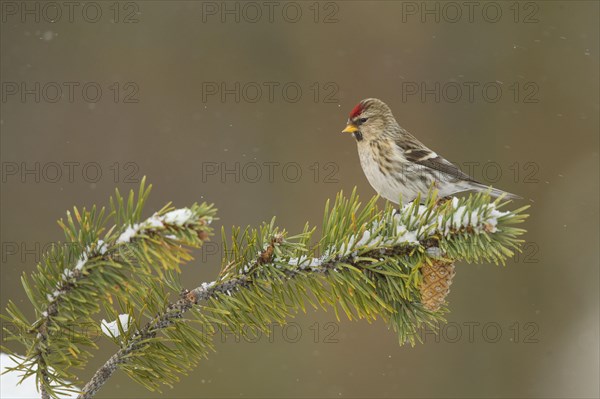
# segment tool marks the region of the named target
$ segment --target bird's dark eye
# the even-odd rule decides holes
[[[366,122],[368,119],[369,118],[360,118],[359,121],[361,124]]]

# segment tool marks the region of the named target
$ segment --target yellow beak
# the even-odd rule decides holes
[[[353,133],[357,131],[359,129],[356,126],[350,123],[349,123],[342,132],[343,133]]]

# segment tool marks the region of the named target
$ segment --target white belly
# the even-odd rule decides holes
[[[373,157],[373,153],[368,145],[359,145],[358,148],[359,156],[362,168],[370,184],[377,192],[382,197],[394,203],[399,203],[401,194],[403,203],[406,203],[415,198],[411,196],[411,190],[407,190],[400,182],[399,180],[390,175],[383,174],[378,164]]]
[[[379,195],[388,200],[397,204],[401,198],[403,204],[413,201],[420,193],[421,201],[425,199],[434,182],[438,192],[438,197],[441,198],[475,188],[466,182],[458,182],[446,175],[436,172],[429,173],[428,168],[420,169],[418,165],[413,165],[412,169],[409,167],[403,169],[398,165],[406,165],[405,159],[402,159],[402,154],[398,152],[392,162],[396,167],[392,171],[385,173],[380,169],[378,162],[375,161],[375,154],[371,148],[367,143],[360,143],[357,147],[362,168],[369,182]]]

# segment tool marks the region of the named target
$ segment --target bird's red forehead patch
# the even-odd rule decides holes
[[[359,115],[360,115],[364,108],[362,103],[359,103],[353,108],[349,116],[350,116],[351,119]]]

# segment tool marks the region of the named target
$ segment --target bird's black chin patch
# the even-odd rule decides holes
[[[353,133],[353,135],[358,142],[359,140],[359,142],[363,140],[363,136],[361,132],[359,131],[357,131]]]

